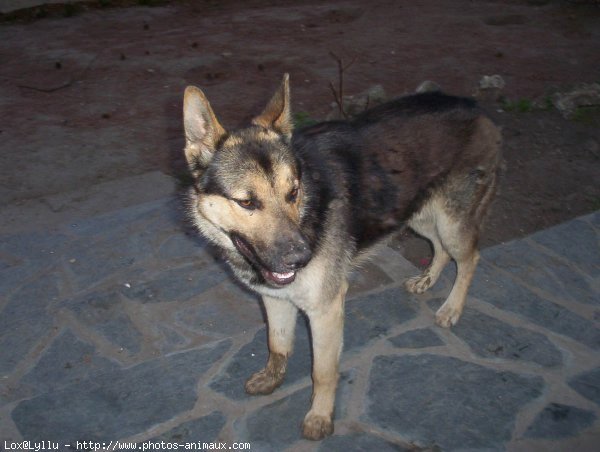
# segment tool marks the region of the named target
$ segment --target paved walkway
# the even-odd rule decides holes
[[[389,248],[355,277],[348,303],[342,371],[337,400],[335,435],[318,444],[300,439],[300,424],[310,400],[310,351],[304,319],[300,318],[295,350],[284,385],[269,397],[248,397],[243,390],[244,379],[265,364],[266,354],[264,319],[255,297],[234,284],[203,241],[182,225],[180,201],[172,198],[140,205],[53,230],[0,236],[0,438],[4,447],[16,447],[22,440],[58,442],[60,450],[73,450],[79,441],[176,442],[249,442],[253,451],[435,450],[597,450],[600,440],[600,248],[600,211],[528,237],[485,250],[470,295],[468,306],[459,324],[449,331],[433,325],[433,312],[449,289],[453,274],[450,269],[430,293],[415,297],[401,289],[401,281],[418,271],[395,251]]]

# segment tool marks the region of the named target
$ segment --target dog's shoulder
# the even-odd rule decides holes
[[[292,144],[293,148],[301,150],[307,146],[314,149],[316,147],[322,149],[332,148],[347,144],[356,139],[356,132],[354,124],[343,120],[338,120],[334,121],[327,121],[321,122],[295,130],[293,135]]]

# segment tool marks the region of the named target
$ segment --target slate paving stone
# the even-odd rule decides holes
[[[140,264],[152,255],[153,248],[150,242],[151,236],[149,232],[143,229],[133,232],[120,230],[103,235],[101,240],[97,241],[81,240],[73,242],[65,252],[65,262],[78,288],[84,289],[105,279],[110,276],[127,270],[133,266]]]
[[[555,403],[551,403],[542,410],[527,429],[524,436],[528,438],[557,439],[572,437],[591,426],[597,417],[594,412],[567,405]]]
[[[114,234],[115,231],[122,231],[128,229],[132,229],[134,225],[146,224],[162,215],[172,215],[175,200],[171,197],[131,206],[115,211],[100,215],[87,219],[78,220],[67,227],[67,229],[70,234],[87,238],[104,236],[108,233]]]
[[[25,321],[46,315],[47,308],[58,299],[60,292],[58,276],[54,273],[48,273],[38,278],[30,283],[25,285],[13,293],[9,298],[8,302],[1,311],[0,320],[0,331],[6,330],[15,322]]]
[[[390,430],[412,442],[429,447],[437,445],[444,450],[473,450],[477,449],[500,450],[511,437],[516,415],[523,406],[540,396],[544,386],[542,378],[503,371],[498,371],[450,357],[423,354],[415,356],[380,356],[375,358],[371,371],[366,409],[363,418],[383,429]]]
[[[34,368],[30,371],[20,380],[18,389],[12,393],[10,399],[13,400],[55,390],[82,380],[88,379],[94,375],[118,370],[119,366],[110,360],[99,356],[94,347],[76,337],[71,331],[67,330],[58,336],[44,353]]]
[[[320,452],[338,452],[361,451],[394,452],[407,452],[411,450],[389,442],[381,438],[365,433],[354,433],[341,436],[334,435],[323,440],[320,444],[318,450]]]
[[[569,337],[593,349],[600,349],[600,331],[594,322],[588,320],[557,304],[542,298],[523,286],[513,279],[493,269],[483,258],[478,267],[470,290],[470,294],[501,309],[516,313],[536,324],[556,333]]]
[[[71,310],[80,321],[100,334],[110,342],[134,354],[141,350],[142,335],[131,320],[118,289],[110,288],[103,291],[97,291],[64,301],[61,305]]]
[[[33,441],[49,440],[58,441],[108,441],[142,432],[155,425],[191,409],[197,401],[196,387],[199,379],[226,351],[231,345],[230,341],[223,341],[207,347],[163,357],[122,370],[105,373],[19,403],[12,413],[13,421],[24,438]]]
[[[130,278],[127,286],[122,286],[120,290],[123,295],[132,300],[142,303],[158,303],[184,301],[199,296],[212,287],[222,282],[228,275],[224,268],[212,261],[210,257],[204,255],[202,259],[198,258],[194,263],[166,270],[160,273],[155,277],[148,277],[141,279]]]
[[[136,206],[72,225],[68,230],[72,235],[79,239],[69,252],[73,254],[80,252],[81,248],[101,246],[108,249],[115,249],[129,256],[129,247],[144,246],[139,249],[145,252],[136,256],[140,259],[145,259],[152,255],[148,250],[154,250],[159,257],[165,258],[165,255],[161,256],[161,246],[171,236],[181,236],[184,224],[183,214],[176,209],[177,200],[163,200],[140,206]],[[165,250],[167,255],[170,250],[168,246]]]
[[[435,332],[428,328],[424,328],[422,329],[412,330],[389,339],[389,340],[395,347],[404,348],[420,348],[445,345],[444,343]]]
[[[0,234],[0,253],[11,255],[19,258],[25,261],[47,261],[54,262],[58,261],[61,252],[68,239],[67,235],[57,232],[43,231],[45,232],[33,232],[14,234]]]
[[[532,239],[578,265],[581,270],[593,277],[600,275],[600,245],[598,239],[598,234],[591,225],[584,221],[578,219],[572,221],[566,222],[549,229],[536,233],[531,236]]]
[[[211,382],[210,387],[215,391],[235,400],[256,396],[246,395],[244,388],[245,381],[254,373],[264,368],[268,358],[267,335],[266,328],[261,328],[249,343],[245,345],[231,358],[230,362],[218,377]],[[310,377],[312,361],[307,322],[303,316],[299,316],[296,327],[296,334],[293,353],[288,361],[285,379],[282,385],[290,385],[305,377]]]
[[[363,346],[372,340],[381,338],[388,334],[390,329],[414,318],[417,311],[417,303],[411,295],[402,288],[391,288],[378,293],[359,297],[346,302],[346,314],[344,332],[344,351],[351,351]]]
[[[578,375],[572,378],[568,382],[569,386],[571,387],[580,394],[600,406],[600,367]]]
[[[5,375],[13,371],[16,365],[26,358],[28,353],[39,343],[40,339],[50,332],[52,325],[52,318],[45,316],[26,321],[20,321],[12,324],[10,328],[0,330],[0,375]]]
[[[31,280],[34,279],[36,274],[40,274],[47,270],[51,269],[52,264],[36,260],[38,261],[29,261],[17,264],[14,264],[0,271],[0,297],[9,297],[14,292]]]
[[[600,229],[600,210],[593,213],[582,218],[583,220],[587,220],[591,224],[597,228]],[[595,232],[600,233],[598,230]]]
[[[15,367],[51,328],[53,321],[47,311],[48,306],[52,304],[59,295],[59,286],[56,274],[48,273],[19,289],[10,296],[8,302],[0,312],[0,373],[8,373]]]
[[[10,259],[9,261],[9,258],[0,254],[0,275],[1,275],[3,271],[9,268],[13,267],[18,260],[16,259]]]
[[[170,236],[158,246],[156,253],[157,257],[161,259],[190,258],[196,258],[209,245],[204,240],[200,239],[198,235],[190,235],[179,233],[177,233]]]
[[[459,322],[451,329],[452,333],[464,341],[476,355],[486,358],[497,358],[533,362],[546,367],[555,367],[561,365],[563,361],[561,352],[552,343],[548,338],[539,333],[516,327],[484,314],[472,308],[466,307]],[[436,311],[444,300],[437,299],[430,302]]]
[[[162,442],[171,443],[192,443],[196,444],[206,442],[215,442],[219,434],[226,422],[226,417],[221,411],[214,411],[208,415],[185,422],[162,434],[146,441],[143,443],[158,443]],[[160,449],[168,450],[167,446]]]
[[[526,240],[518,240],[488,248],[481,255],[496,266],[513,274],[531,286],[539,288],[555,296],[568,300],[573,300],[583,303],[600,305],[600,298],[597,293],[592,287],[586,276],[563,261],[534,247]]]
[[[188,303],[182,308],[174,307],[174,317],[178,325],[183,325],[187,328],[203,334],[209,334],[216,337],[237,335],[242,331],[254,330],[258,327],[264,325],[264,321],[258,296],[239,287],[226,279],[223,283],[203,292],[194,303]]]
[[[372,263],[366,263],[351,274],[349,280],[350,286],[347,294],[347,298],[352,298],[361,293],[375,289],[394,282],[385,272]]]
[[[192,342],[185,336],[173,328],[160,323],[159,325],[155,327],[158,331],[160,338],[157,345],[162,354],[166,354],[174,351],[181,350]]]

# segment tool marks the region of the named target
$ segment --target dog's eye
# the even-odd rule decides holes
[[[254,210],[256,207],[255,203],[250,199],[245,199],[247,200],[235,200],[238,204],[239,205],[245,209],[250,210]]]
[[[296,201],[299,191],[299,189],[297,188],[293,188],[290,192],[287,197],[288,202],[293,203]]]

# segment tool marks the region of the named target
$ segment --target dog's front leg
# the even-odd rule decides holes
[[[336,390],[338,379],[338,365],[343,342],[344,302],[348,285],[344,280],[337,294],[333,300],[323,300],[321,304],[306,312],[310,321],[313,352],[313,384],[312,405],[303,422],[303,436],[308,439],[319,440],[333,433],[334,428],[333,421],[333,414]]]
[[[245,389],[248,394],[255,395],[262,394],[264,395],[272,393],[283,381],[285,375],[287,360],[292,353],[295,327],[296,323],[297,309],[293,304],[288,301],[264,296],[263,301],[267,316],[269,356],[266,367],[262,370],[252,375],[247,381],[245,385]]]

